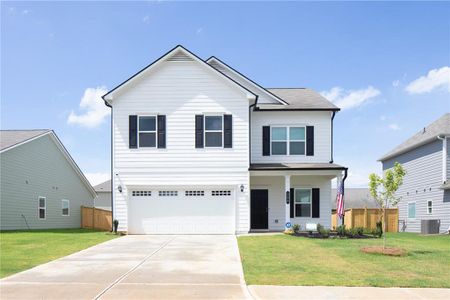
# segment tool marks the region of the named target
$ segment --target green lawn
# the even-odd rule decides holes
[[[392,257],[375,254],[367,254],[360,252],[360,247],[372,245],[382,245],[382,239],[312,239],[285,235],[263,236],[240,236],[238,240],[246,280],[247,284],[286,285],[370,286],[387,287],[443,287],[450,288],[450,236],[424,236],[406,233],[396,233],[387,235],[387,246],[395,246],[400,247],[408,251],[408,255],[404,257]]]
[[[116,237],[117,236],[110,233],[84,229],[57,229],[55,230],[10,231],[0,232],[0,278],[22,271],[46,262],[62,257]]]

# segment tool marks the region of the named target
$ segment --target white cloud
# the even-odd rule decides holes
[[[146,23],[144,24],[149,24],[150,22],[150,18],[147,14],[144,18],[143,16],[142,22]]]
[[[381,115],[380,118],[381,121],[385,121],[387,118],[385,115]]]
[[[71,111],[67,120],[68,124],[78,125],[89,128],[93,128],[98,126],[103,123],[104,119],[110,114],[110,109],[106,106],[101,98],[107,91],[106,87],[99,87],[95,88],[87,88],[84,93],[79,105],[81,110],[86,111],[83,113],[77,114],[73,111]]]
[[[110,179],[111,175],[110,173],[96,172],[98,173],[85,173],[85,175],[88,180],[91,184],[93,186],[97,185]]]
[[[439,69],[434,69],[429,71],[427,75],[419,77],[419,78],[411,82],[406,86],[405,90],[410,94],[421,94],[430,92],[437,89],[445,89],[450,92],[450,67],[446,66]]]
[[[394,87],[398,87],[400,84],[400,80],[396,80],[392,82],[392,86]]]
[[[204,28],[199,27],[201,28],[199,28],[196,30],[196,34],[199,35],[202,33],[203,29]]]
[[[388,125],[389,129],[396,131],[401,129],[399,125],[395,123],[390,124]]]
[[[22,14],[26,15],[29,14],[30,11],[26,9],[22,11]]]
[[[330,90],[321,92],[322,95],[342,109],[348,109],[360,106],[361,105],[371,99],[381,94],[379,90],[369,85],[367,88],[355,90],[345,90],[340,87],[334,87]]]

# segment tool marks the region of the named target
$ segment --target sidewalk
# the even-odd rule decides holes
[[[267,300],[272,299],[302,299],[315,300],[319,299],[348,300],[387,300],[391,299],[400,300],[414,300],[418,299],[423,300],[446,300],[450,299],[450,289],[432,288],[387,288],[365,287],[342,287],[320,286],[277,286],[251,285],[248,288],[254,299],[263,299]]]

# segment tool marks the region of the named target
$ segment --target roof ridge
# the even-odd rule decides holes
[[[1,129],[0,131],[49,131],[53,129],[51,129]]]

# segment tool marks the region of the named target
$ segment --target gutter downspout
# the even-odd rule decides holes
[[[438,135],[437,137],[438,139],[443,141],[442,152],[442,181],[444,185],[447,181],[447,161],[446,163],[447,157],[447,137],[445,136],[440,136]]]
[[[344,225],[345,213],[345,181],[348,175],[348,168],[345,168],[344,171],[344,176],[342,180],[342,184],[344,188],[343,189],[344,193],[343,194],[344,197],[343,206],[344,217],[343,215],[341,222],[342,221],[341,225]]]
[[[332,113],[331,122],[331,159],[329,163],[333,163],[334,162],[333,153],[333,142],[334,124],[333,126],[334,122],[333,122],[336,112],[337,111],[333,111]]]
[[[113,107],[111,106],[110,105],[111,109],[111,119],[110,117],[111,123],[111,150],[110,148],[111,154],[111,201],[111,208],[112,224],[111,232],[114,232],[114,200],[113,202],[114,196],[114,175],[113,177],[114,171],[114,166],[113,162],[114,158],[113,146],[114,148],[113,139]]]

